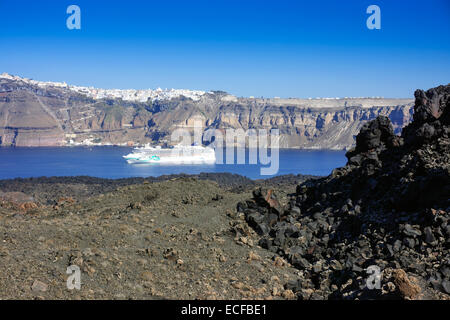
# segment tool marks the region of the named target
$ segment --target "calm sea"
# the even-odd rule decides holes
[[[253,179],[268,178],[273,176],[261,176],[260,167],[268,167],[263,165],[237,164],[197,164],[175,165],[153,164],[129,164],[121,157],[131,152],[133,148],[104,146],[106,147],[78,147],[56,148],[0,148],[0,179],[6,179],[20,177],[58,176],[68,176],[83,175],[106,178],[143,177],[182,173],[193,174],[204,172],[226,172],[239,174]],[[279,171],[274,175],[293,174],[328,175],[335,168],[346,164],[345,151],[302,150],[282,149],[279,152]]]

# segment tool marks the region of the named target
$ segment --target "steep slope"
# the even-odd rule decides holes
[[[356,147],[347,153],[348,162],[345,167],[335,169],[330,176],[300,184],[288,207],[284,208],[279,206],[273,192],[255,192],[253,200],[238,204],[238,210],[244,214],[246,220],[261,236],[260,245],[287,258],[291,264],[302,270],[303,276],[298,281],[286,284],[303,299],[337,298],[341,299],[384,298],[408,298],[412,299],[435,298],[449,299],[450,287],[450,85],[415,92],[414,121],[403,130],[401,137],[395,135],[389,118],[379,117],[365,124],[356,138]],[[376,285],[367,270],[380,270],[380,286],[371,287],[369,283]]]

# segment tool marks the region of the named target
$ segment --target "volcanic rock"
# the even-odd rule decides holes
[[[348,161],[346,166],[336,169],[327,177],[306,181],[297,186],[296,192],[285,207],[276,206],[277,201],[275,193],[268,194],[256,191],[252,200],[247,201],[246,220],[252,228],[264,229],[260,245],[282,256],[303,272],[303,278],[298,281],[309,281],[309,286],[289,284],[285,287],[296,293],[299,299],[314,299],[318,298],[339,299],[441,298],[448,293],[449,279],[450,217],[450,84],[425,91],[417,90],[415,94],[414,121],[405,128],[400,136],[395,135],[390,119],[381,116],[364,124],[356,138],[356,146],[346,154]],[[366,284],[371,266],[377,267],[381,273],[388,267],[396,270],[388,277],[380,278],[380,288],[371,289]],[[436,266],[442,266],[440,271],[436,271]]]

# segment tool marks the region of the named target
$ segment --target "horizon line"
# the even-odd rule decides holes
[[[220,92],[225,93],[230,96],[243,99],[272,99],[287,100],[291,99],[308,100],[334,100],[357,99],[377,99],[400,100],[414,100],[414,97],[395,97],[373,96],[362,96],[340,97],[304,97],[292,96],[288,97],[274,96],[269,97],[267,96],[238,96],[226,91],[219,89],[204,90],[181,88],[160,88],[162,87],[154,88],[139,89],[133,88],[104,88],[92,86],[70,84],[65,81],[62,82],[58,81],[51,81],[37,80],[32,78],[20,76],[16,74],[12,74],[7,72],[0,73],[0,78],[13,80],[30,81],[38,85],[52,85],[57,87],[76,88],[90,89],[106,91],[135,91],[139,92],[152,91],[180,91],[201,92],[202,94]]]

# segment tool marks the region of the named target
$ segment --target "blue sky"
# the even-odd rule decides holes
[[[411,1],[401,0],[377,1],[373,0],[261,1],[230,0],[184,1],[78,1],[43,1],[0,0],[0,71],[44,81],[65,81],[70,84],[110,88],[184,88],[206,90],[223,90],[239,96],[322,97],[364,96],[411,97],[416,88],[424,89],[450,82],[450,0]],[[66,7],[76,3],[81,9],[81,30],[66,29]],[[369,30],[366,26],[366,8],[373,3],[381,8],[381,30]]]

